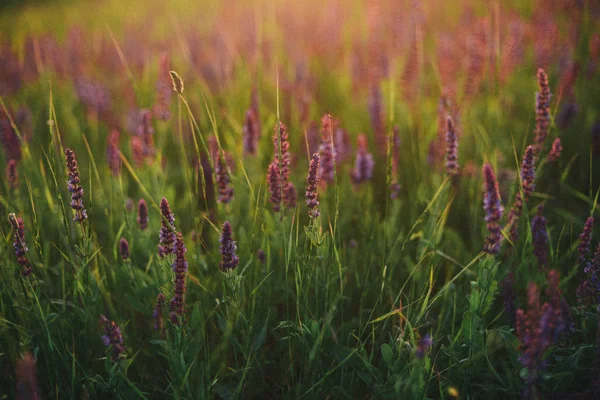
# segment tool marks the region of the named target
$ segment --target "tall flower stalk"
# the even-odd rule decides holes
[[[586,221],[583,228],[582,232],[579,237],[578,253],[579,255],[579,263],[584,263],[589,255],[592,236],[593,225],[594,223],[594,218],[590,216]]]
[[[544,70],[540,68],[537,73],[539,92],[536,93],[536,115],[535,136],[536,154],[540,152],[542,149],[548,133],[550,122],[550,118],[549,105],[551,97],[547,74]]]
[[[334,180],[334,156],[332,140],[332,136],[335,129],[335,122],[331,114],[325,114],[321,120],[321,144],[319,148],[320,158],[320,178],[323,183],[332,183]]]
[[[111,359],[113,363],[117,362],[121,359],[125,357],[125,350],[124,340],[121,331],[119,327],[115,321],[110,321],[103,313],[100,317],[100,322],[104,329],[104,334],[102,337],[103,343],[108,347],[112,347],[112,354]]]
[[[521,186],[522,190],[517,191],[514,203],[508,215],[508,226],[510,227],[510,231],[509,235],[511,242],[516,243],[518,236],[518,224],[523,212],[524,204],[535,189],[534,148],[533,146],[528,146],[523,157],[521,168]]]
[[[223,151],[221,151],[215,164],[216,181],[218,188],[218,196],[217,201],[220,203],[224,203],[226,204],[232,201],[234,194],[234,190],[230,183],[230,178],[226,160],[225,155]]]
[[[504,209],[501,203],[498,184],[495,174],[492,168],[489,164],[485,164],[483,168],[484,182],[484,203],[483,207],[485,212],[485,216],[486,226],[489,233],[486,238],[486,242],[484,247],[484,251],[490,254],[497,254],[500,249],[500,243],[502,238],[501,233],[500,220],[504,214]]]
[[[317,196],[319,180],[319,163],[320,157],[318,153],[314,153],[311,159],[309,167],[308,174],[306,180],[306,190],[305,194],[306,200],[306,204],[308,209],[308,213],[311,219],[317,218],[320,214],[318,207],[319,203]]]
[[[270,195],[269,200],[273,207],[273,211],[278,212],[281,208],[281,204],[283,196],[282,193],[281,176],[279,166],[276,161],[272,161],[269,165],[267,175],[267,179],[268,187]]]
[[[32,270],[27,256],[28,248],[25,241],[25,228],[24,223],[22,218],[18,217],[13,213],[11,213],[8,218],[11,225],[14,231],[14,236],[13,245],[17,259],[18,264],[22,267],[21,276],[28,276],[31,274]]]
[[[185,324],[185,303],[186,281],[188,266],[185,254],[187,250],[184,243],[182,234],[179,232],[176,239],[175,246],[175,251],[176,257],[172,266],[175,273],[174,290],[174,295],[170,302],[170,319],[174,324],[179,325],[181,320]]]
[[[449,176],[455,177],[458,176],[459,171],[458,156],[458,140],[455,129],[452,119],[449,116],[447,120],[446,145],[446,170]]]
[[[351,174],[351,177],[354,184],[359,184],[371,180],[373,172],[374,164],[373,156],[368,152],[368,146],[366,136],[363,134],[358,135],[357,150],[354,169]]]
[[[143,198],[141,198],[138,203],[138,210],[137,217],[136,219],[139,226],[140,230],[143,230],[147,229],[149,220],[148,212],[148,208],[146,202]]]
[[[159,233],[159,247],[158,245],[159,255],[163,256],[174,253],[174,244],[176,240],[175,225],[174,223],[175,219],[168,202],[166,198],[162,197],[160,204],[160,208],[162,217],[161,222],[161,227]]]
[[[288,207],[294,207],[296,204],[296,199],[297,197],[295,188],[290,179],[291,171],[291,156],[287,128],[280,120],[275,127],[275,133],[273,138],[274,146],[274,162],[277,162],[278,166],[280,169],[280,184],[282,188],[283,200],[284,204]]]
[[[232,238],[232,229],[231,225],[229,221],[225,221],[222,228],[222,234],[220,238],[220,251],[221,257],[220,268],[223,272],[235,268],[239,263],[239,258],[236,254],[237,247],[235,242]]]
[[[65,149],[66,163],[68,171],[68,189],[71,194],[71,202],[70,204],[75,213],[73,221],[77,223],[81,223],[88,218],[83,205],[83,200],[84,190],[80,183],[78,164],[74,153],[70,148]]]

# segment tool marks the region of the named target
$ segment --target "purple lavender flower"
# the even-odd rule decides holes
[[[270,195],[269,200],[273,206],[273,211],[277,212],[280,211],[281,203],[282,199],[281,176],[278,163],[276,161],[272,161],[269,165],[267,175],[268,186]]]
[[[580,307],[594,306],[599,307],[600,305],[600,244],[598,244],[593,258],[590,262],[589,261],[584,269],[586,277],[584,281],[579,286],[576,293]]]
[[[188,267],[188,265],[185,254],[187,250],[183,240],[182,234],[179,231],[175,244],[175,251],[176,257],[172,266],[175,273],[174,295],[170,303],[170,320],[178,326],[182,317],[185,324],[185,304],[186,278]]]
[[[224,151],[222,151],[215,164],[215,168],[216,180],[218,188],[218,196],[217,201],[220,203],[224,203],[226,204],[232,201],[234,194],[234,189],[230,185],[230,178]]]
[[[8,217],[10,223],[13,228],[14,232],[14,238],[13,245],[17,259],[18,264],[23,268],[21,272],[22,276],[27,276],[31,274],[32,270],[29,264],[29,260],[27,254],[28,249],[25,240],[25,236],[24,223],[22,218],[18,217],[12,212]]]
[[[352,171],[351,176],[353,183],[358,185],[359,184],[366,181],[371,180],[374,166],[374,161],[372,155],[368,152],[368,148],[366,136],[364,134],[360,134],[358,137],[356,158],[354,170]]]
[[[75,212],[74,222],[80,223],[87,219],[87,214],[83,204],[83,199],[84,191],[80,183],[78,164],[74,153],[70,148],[65,149],[66,161],[69,176],[68,181],[68,189],[71,194],[71,206]]]
[[[14,159],[10,159],[7,165],[6,170],[6,181],[8,184],[9,189],[16,190],[19,186],[19,180],[17,168],[17,163]]]
[[[578,247],[579,263],[584,263],[590,251],[590,248],[594,219],[590,216],[586,221],[582,232],[579,237],[580,243]]]
[[[137,222],[140,228],[140,230],[145,230],[148,226],[149,219],[148,214],[148,208],[146,203],[144,199],[142,198],[141,198],[138,203],[138,209]]]
[[[227,221],[223,224],[222,233],[220,240],[220,253],[222,259],[220,263],[220,270],[225,271],[235,268],[239,263],[239,258],[235,252],[237,248],[236,243],[232,238],[232,228],[230,223]]]
[[[459,170],[458,157],[457,153],[458,145],[458,140],[452,120],[449,116],[447,122],[446,145],[446,170],[449,176],[458,176]]]
[[[545,71],[540,68],[537,73],[538,83],[540,91],[536,95],[536,117],[535,136],[536,154],[541,151],[547,136],[550,123],[550,117],[549,106],[551,95],[548,81],[548,77]]]
[[[306,190],[305,195],[306,199],[306,203],[309,215],[311,219],[317,218],[320,214],[318,207],[319,203],[317,196],[319,179],[319,163],[320,157],[318,153],[314,153],[310,162],[308,174],[306,180]]]
[[[279,121],[275,128],[275,133],[273,138],[274,146],[274,160],[280,169],[280,183],[283,188],[283,198],[284,204],[288,207],[294,207],[296,203],[296,192],[294,187],[290,180],[291,168],[291,156],[289,148],[288,132],[286,126]]]
[[[119,253],[123,260],[125,260],[129,259],[130,255],[130,250],[128,241],[123,237],[122,236],[119,242]]]
[[[486,214],[485,216],[486,226],[489,234],[486,238],[486,243],[484,249],[484,251],[490,254],[496,254],[499,252],[501,239],[501,228],[499,222],[503,215],[504,209],[501,202],[498,185],[493,169],[489,164],[485,164],[483,168],[484,180],[484,203],[483,207]]]
[[[257,252],[257,256],[259,260],[262,264],[265,264],[266,260],[266,254],[263,249],[258,249]]]
[[[174,223],[175,219],[168,202],[166,198],[163,197],[160,204],[160,208],[162,216],[161,222],[161,226],[159,234],[159,254],[166,255],[175,253],[174,244],[176,240],[175,227]]]
[[[173,88],[170,76],[170,59],[168,53],[162,53],[159,58],[159,70],[158,79],[156,83],[156,100],[153,108],[153,112],[157,119],[165,121],[169,120],[171,117],[170,107]]]
[[[546,219],[542,214],[544,207],[540,205],[536,214],[532,221],[531,226],[532,237],[533,253],[539,261],[539,265],[543,268],[548,266],[548,236],[546,228]]]
[[[556,138],[553,143],[552,146],[551,150],[547,157],[548,161],[551,162],[555,162],[559,159],[563,149],[560,138]]]
[[[415,353],[415,355],[418,359],[422,359],[433,344],[433,340],[429,334],[425,334],[421,339],[419,339]]]
[[[121,162],[119,144],[119,135],[120,137],[119,130],[113,129],[107,139],[107,148],[106,155],[109,166],[113,175],[117,177],[120,173],[121,167]]]
[[[111,358],[114,364],[125,357],[125,351],[124,340],[121,331],[119,327],[115,321],[110,321],[105,315],[101,314],[100,318],[100,322],[104,328],[104,334],[102,337],[103,342],[107,347],[110,346],[112,347],[112,356]]]
[[[522,165],[521,170],[521,177],[523,192],[526,200],[535,189],[535,185],[534,152],[534,146],[528,146],[523,157]]]
[[[334,157],[332,141],[332,134],[334,131],[335,122],[331,114],[326,114],[322,117],[321,124],[321,144],[319,148],[320,158],[320,180],[325,183],[330,183],[334,181]]]
[[[156,300],[156,304],[155,308],[153,312],[153,317],[155,321],[154,329],[159,331],[162,339],[165,339],[166,335],[164,325],[163,310],[165,302],[165,297],[163,293],[158,293]]]

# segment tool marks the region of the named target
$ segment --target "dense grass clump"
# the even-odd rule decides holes
[[[284,3],[270,1],[160,2],[106,0],[44,3],[0,10],[0,164],[4,169],[0,189],[0,398],[170,398],[187,399],[212,398],[600,398],[600,248],[597,228],[600,187],[600,9],[592,2],[499,2],[489,5],[469,0],[445,5],[435,2],[340,1]]]

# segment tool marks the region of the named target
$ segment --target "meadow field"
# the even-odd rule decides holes
[[[600,3],[587,0],[523,1],[313,0],[162,0],[10,1],[0,7],[0,372],[0,399],[512,399],[600,399],[600,246],[598,196],[600,192]]]

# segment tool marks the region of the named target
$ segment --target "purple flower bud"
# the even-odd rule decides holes
[[[130,250],[128,241],[123,237],[122,237],[119,242],[119,253],[123,260],[125,260],[129,259],[130,255]]]
[[[317,196],[319,180],[319,163],[320,157],[318,153],[314,153],[310,162],[308,174],[306,180],[306,190],[305,194],[308,211],[310,218],[317,218],[320,214],[318,207],[319,203]]]
[[[30,275],[32,271],[31,267],[29,264],[29,260],[27,256],[28,248],[25,241],[25,236],[24,223],[22,218],[18,217],[12,212],[8,217],[10,223],[14,231],[14,236],[13,245],[17,259],[18,264],[22,267],[21,275],[26,276]]]
[[[332,139],[333,134],[336,123],[330,114],[326,114],[322,117],[321,124],[322,124],[321,131],[321,144],[319,148],[320,158],[320,179],[326,183],[330,183],[334,181],[334,157]]]
[[[287,128],[280,120],[275,127],[275,133],[273,137],[274,147],[274,162],[277,163],[280,170],[280,183],[283,188],[283,198],[284,204],[288,207],[295,207],[296,203],[296,192],[294,187],[290,180],[291,170],[291,156],[289,148],[289,144]]]
[[[446,170],[449,176],[457,176],[459,172],[459,168],[457,151],[458,147],[458,140],[452,120],[449,116],[447,122],[446,145]]]
[[[579,237],[580,243],[578,247],[579,263],[584,263],[590,251],[590,248],[594,219],[590,216],[586,221],[582,232]]]
[[[540,68],[537,73],[539,91],[536,95],[536,117],[535,136],[536,154],[541,151],[547,136],[550,123],[550,116],[549,107],[551,95],[548,81],[548,77],[545,71]]]
[[[218,158],[217,162],[215,164],[215,168],[216,180],[218,188],[218,196],[217,201],[220,203],[224,203],[226,204],[232,201],[234,194],[234,189],[230,185],[230,178],[224,151],[222,151]]]
[[[579,286],[576,293],[580,307],[584,307],[591,306],[600,307],[600,243],[598,245],[592,261],[588,262],[584,270],[586,277],[584,281]]]
[[[415,356],[420,359],[424,357],[425,353],[432,347],[433,341],[430,335],[426,334],[420,339],[419,340],[417,344],[417,348],[415,352]]]
[[[277,161],[272,161],[269,165],[267,175],[268,187],[270,195],[269,200],[273,206],[273,211],[277,212],[280,211],[282,199],[281,175]]]
[[[556,138],[553,143],[552,146],[550,153],[549,153],[547,158],[549,162],[556,162],[561,155],[563,149],[560,138]]]
[[[137,222],[141,230],[145,230],[148,226],[149,219],[148,214],[148,210],[147,205],[144,199],[142,198],[141,198],[138,203],[138,209]]]
[[[172,213],[167,199],[163,197],[160,204],[160,208],[162,216],[161,222],[161,226],[159,234],[159,255],[162,249],[163,255],[171,254],[175,252],[173,246],[176,240],[175,227],[174,223],[175,219],[173,213]]]
[[[104,335],[101,337],[104,343],[107,347],[110,346],[112,347],[112,356],[111,358],[114,364],[125,357],[125,351],[124,340],[119,327],[115,321],[111,321],[102,314],[100,317],[100,322],[103,326],[104,330]]]
[[[83,199],[84,191],[80,183],[78,164],[74,153],[70,148],[65,149],[66,161],[69,176],[68,181],[68,189],[71,194],[71,206],[75,212],[74,222],[80,223],[87,219],[87,215],[83,205]]]
[[[235,252],[237,248],[236,243],[232,238],[232,228],[230,223],[227,221],[223,224],[222,233],[220,240],[220,250],[221,258],[220,267],[222,271],[226,271],[235,268],[239,263],[239,259]]]
[[[174,295],[170,303],[170,320],[178,326],[182,317],[185,324],[185,304],[186,278],[188,267],[188,265],[185,254],[187,250],[184,243],[183,238],[181,233],[178,233],[175,245],[175,251],[176,257],[172,266],[175,273],[174,291]]]
[[[257,254],[257,256],[259,260],[262,264],[265,264],[266,260],[266,255],[263,249],[258,249]]]
[[[504,209],[501,202],[498,185],[493,169],[489,164],[485,164],[483,168],[484,180],[484,203],[483,207],[486,214],[485,217],[486,224],[489,234],[486,239],[484,251],[490,254],[496,254],[499,252],[501,239],[501,228],[499,222],[503,215]]]

